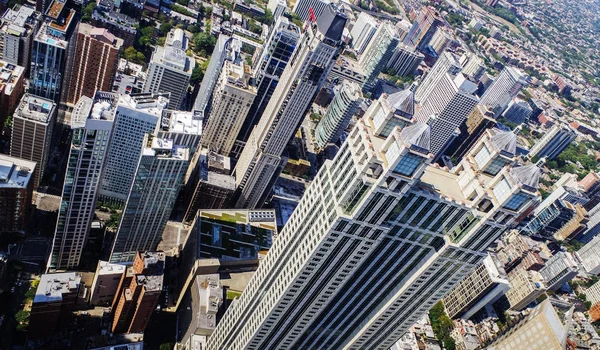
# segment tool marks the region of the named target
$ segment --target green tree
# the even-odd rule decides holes
[[[96,2],[90,2],[89,4],[85,6],[82,12],[81,22],[87,23],[91,22],[94,9],[96,5]]]
[[[166,35],[173,27],[173,23],[171,22],[164,22],[160,24],[159,31],[164,35]]]
[[[190,83],[192,84],[196,84],[202,81],[204,74],[204,73],[201,66],[200,65],[196,65],[193,71],[190,79]]]
[[[175,344],[173,343],[164,343],[160,345],[159,350],[173,350],[175,346]]]
[[[202,51],[207,55],[211,54],[216,44],[216,38],[206,33],[198,33],[193,36],[194,49],[198,54]]]
[[[20,310],[15,314],[15,318],[18,323],[27,323],[30,315],[30,312],[24,310]]]
[[[143,53],[139,52],[133,47],[132,48],[131,46],[126,48],[123,52],[123,58],[134,63],[140,64],[144,64],[145,62],[145,56]]]
[[[454,339],[449,335],[453,328],[453,324],[452,321],[445,312],[444,306],[442,301],[437,302],[429,312],[429,316],[431,323],[433,331],[435,334],[437,339],[441,341],[444,345],[447,350],[455,350],[455,343]]]

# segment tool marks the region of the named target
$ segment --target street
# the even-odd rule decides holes
[[[3,339],[0,343],[0,349],[12,349],[19,345],[24,344],[25,338],[24,332],[16,332],[17,323],[15,319],[15,314],[22,309],[25,298],[25,294],[30,287],[31,280],[22,280],[21,286],[16,280],[18,271],[16,270],[9,271],[9,279],[11,282],[7,284],[7,288],[0,296],[0,318],[5,318],[0,326],[0,339]],[[11,288],[14,288],[14,292],[11,292]],[[26,273],[21,273],[24,275],[30,275]]]

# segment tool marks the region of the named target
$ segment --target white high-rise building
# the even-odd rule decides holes
[[[555,158],[577,138],[577,132],[571,125],[559,123],[553,125],[549,129],[545,130],[543,137],[534,144],[529,153],[529,157],[547,158],[549,161]]]
[[[483,61],[480,57],[473,53],[468,53],[461,56],[460,61],[462,67],[462,73],[470,79],[474,81],[478,81],[485,72],[485,65]]]
[[[577,264],[569,253],[564,252],[558,252],[547,261],[544,266],[539,272],[543,278],[548,289],[557,291],[566,283],[577,276],[579,268]]]
[[[424,55],[417,51],[416,48],[405,45],[403,43],[399,43],[389,60],[386,63],[386,68],[392,70],[395,75],[403,76],[407,76],[415,73],[415,72],[421,63],[424,59]]]
[[[596,236],[588,243],[575,253],[576,255],[581,262],[581,264],[586,272],[592,274],[596,275],[600,275],[600,236]]]
[[[144,135],[155,130],[164,108],[169,104],[168,94],[161,94],[143,93],[131,95],[122,95],[118,97],[117,106],[115,110],[115,124],[107,156],[105,169],[102,177],[99,195],[101,199],[121,203],[125,202],[130,189],[141,152]]]
[[[239,59],[237,62],[226,61],[214,91],[212,105],[204,133],[202,137],[202,146],[225,156],[229,156],[237,136],[244,122],[250,108],[256,95],[256,88],[249,83],[251,72],[251,68]]]
[[[526,78],[517,68],[507,66],[499,75],[481,97],[480,104],[487,106],[492,110],[496,116],[500,115],[506,108],[510,102],[520,91],[527,83]]]
[[[208,342],[208,350],[271,349],[388,349],[418,320],[486,256],[485,249],[540,195],[536,188],[541,170],[535,166],[506,167],[494,177],[479,172],[475,162],[459,174],[430,164],[433,157],[429,151],[430,129],[425,123],[419,123],[403,128],[393,127],[386,138],[375,132],[374,125],[382,105],[370,108],[352,131],[333,161],[326,161],[247,286],[240,298],[235,299],[221,320]]]
[[[455,76],[461,71],[461,66],[457,58],[454,54],[445,51],[438,59],[437,61],[418,86],[415,92],[415,101],[420,103],[426,99],[431,92],[446,75]]]
[[[114,113],[118,99],[118,95],[105,92],[97,92],[93,100],[83,95],[74,108],[71,118],[73,133],[56,229],[51,253],[48,265],[48,270],[53,271],[70,269],[79,265],[81,254],[89,232],[96,205],[97,194],[113,126]]]
[[[417,121],[429,123],[432,129],[431,148],[431,152],[435,154],[436,158],[442,155],[447,147],[458,133],[458,128],[467,118],[478,103],[478,98],[473,94],[476,89],[476,85],[468,80],[460,73],[455,76],[446,73],[444,77],[438,80],[437,84],[431,89],[431,93],[422,102],[421,108],[414,114]]]
[[[350,33],[352,37],[352,47],[358,52],[356,53],[362,54],[365,49],[375,34],[378,27],[378,23],[376,19],[365,12],[361,12],[358,17]]]
[[[311,17],[311,8],[314,15],[314,19],[319,18],[326,8],[331,4],[330,0],[297,0],[292,10],[292,11],[298,15],[303,22],[308,21]]]
[[[258,124],[254,129],[249,138],[234,171],[239,192],[237,208],[253,208],[261,206],[283,164],[281,156],[287,144],[305,115],[316,94],[322,86],[340,50],[343,29],[347,18],[332,6],[327,7],[316,23],[310,23],[299,40],[297,47],[278,84]]]
[[[180,109],[187,91],[188,86],[195,64],[195,60],[187,56],[186,52],[187,48],[187,39],[183,30],[178,28],[171,31],[167,36],[164,47],[156,46],[148,67],[148,73],[143,88],[143,92],[149,93],[170,93],[169,102],[171,109]]]
[[[398,33],[395,26],[388,22],[385,22],[380,25],[360,57],[358,63],[367,79],[365,83],[365,88],[368,89],[372,88],[379,74],[393,55],[394,51],[400,40]]]
[[[315,137],[317,145],[321,148],[325,147],[330,142],[334,143],[338,141],[343,131],[348,125],[352,117],[356,111],[362,99],[361,88],[357,83],[343,80],[341,85],[334,89],[335,93],[334,99],[328,107],[327,110],[319,122],[315,129]]]

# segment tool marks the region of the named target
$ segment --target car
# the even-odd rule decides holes
[[[23,282],[21,281],[19,281],[17,285],[20,287],[22,286]]]
[[[15,291],[15,287],[12,287],[11,289],[11,293],[14,293]]]

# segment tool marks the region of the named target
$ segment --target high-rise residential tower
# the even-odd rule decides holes
[[[36,163],[26,160],[0,154],[0,204],[0,234],[13,233],[21,233],[25,231],[30,218],[34,181]]]
[[[424,59],[424,55],[418,52],[415,48],[399,43],[389,60],[385,64],[385,68],[392,70],[395,75],[403,76],[407,76],[415,73],[415,72],[421,63]]]
[[[143,88],[143,92],[160,93],[170,93],[169,104],[170,108],[176,109],[180,109],[185,97],[192,72],[195,66],[195,60],[187,56],[186,52],[188,45],[188,41],[183,30],[178,28],[169,32],[163,47],[156,46],[148,67],[148,74]]]
[[[526,78],[517,68],[507,66],[499,75],[481,97],[480,104],[487,106],[493,110],[496,116],[502,113],[506,108],[510,102],[520,91],[527,83]]]
[[[274,180],[282,168],[281,156],[287,144],[299,125],[314,97],[323,84],[340,50],[342,35],[347,18],[332,6],[327,7],[315,23],[309,21],[288,66],[284,71],[270,101],[257,125],[250,136],[234,170],[239,191],[238,208],[253,208],[261,206]]]
[[[571,126],[567,124],[557,123],[545,131],[543,136],[532,147],[529,154],[530,157],[547,158],[549,161],[555,158],[577,138],[577,131]]]
[[[473,162],[460,172],[448,171],[429,164],[433,157],[429,151],[430,130],[427,124],[419,123],[403,128],[393,127],[386,138],[375,131],[384,118],[378,118],[379,106],[374,106],[358,122],[334,159],[324,164],[241,296],[227,310],[208,342],[208,350],[226,349],[230,350],[279,348],[294,349],[388,349],[418,320],[486,256],[485,250],[539,194],[536,188],[541,170],[535,166],[506,167],[495,176],[484,175]]]
[[[83,95],[74,108],[71,121],[73,133],[56,229],[51,253],[48,265],[48,270],[53,271],[70,269],[78,266],[94,214],[98,190],[113,126],[114,110],[117,104],[118,96],[114,94],[105,92],[97,92],[93,99]]]
[[[461,71],[461,67],[457,57],[453,54],[448,52],[444,52],[430,70],[418,86],[415,92],[415,99],[418,103],[424,101],[441,80],[448,74],[452,76],[456,76]]]
[[[292,11],[298,15],[303,22],[304,22],[318,18],[325,12],[327,7],[331,4],[331,0],[297,0],[292,10]]]
[[[421,52],[428,46],[431,39],[435,33],[438,27],[443,25],[445,21],[440,16],[434,8],[430,7],[425,7],[421,11],[407,34],[403,39],[403,43],[407,45],[417,47]]]
[[[338,141],[343,131],[348,125],[351,118],[357,110],[362,98],[361,90],[360,86],[356,83],[343,80],[341,85],[335,88],[334,98],[327,110],[319,122],[315,130],[315,137],[317,144],[320,148],[324,148],[329,143]]]
[[[359,16],[350,33],[352,37],[352,47],[361,55],[365,49],[374,36],[379,24],[375,18],[368,14],[364,12],[360,12]]]
[[[364,73],[367,78],[365,85],[365,90],[370,90],[373,86],[379,74],[393,55],[395,49],[399,42],[399,36],[395,26],[388,22],[385,22],[380,25],[360,57],[358,62]]]
[[[12,9],[8,9],[0,20],[0,59],[16,65],[24,67],[28,70],[30,63],[30,53],[34,35],[39,28],[42,18],[41,14],[31,7],[24,5],[17,5]]]

